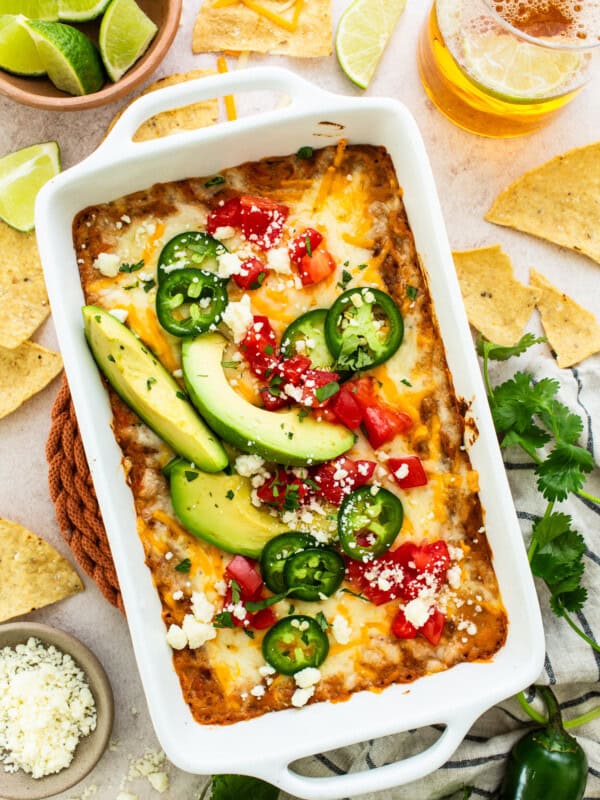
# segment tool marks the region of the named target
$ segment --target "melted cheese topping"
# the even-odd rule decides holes
[[[462,449],[462,432],[437,330],[423,303],[429,292],[417,265],[411,263],[407,281],[418,286],[417,299],[395,295],[404,317],[404,343],[390,360],[369,372],[376,380],[380,399],[413,419],[413,429],[374,452],[362,433],[348,457],[378,461],[375,481],[400,497],[405,518],[396,545],[409,540],[417,544],[445,539],[454,555],[448,582],[435,598],[436,606],[444,609],[452,629],[443,647],[431,650],[422,638],[402,643],[390,636],[390,624],[398,609],[398,601],[378,606],[340,590],[318,604],[286,599],[273,608],[279,619],[293,612],[312,616],[321,611],[329,624],[330,649],[314,697],[339,699],[359,688],[375,689],[395,680],[406,680],[414,660],[414,676],[466,659],[479,630],[477,619],[490,620],[500,626],[504,618],[501,602],[486,550],[473,551],[474,532],[470,530],[467,509],[478,491],[478,479]],[[271,273],[261,287],[249,293],[253,313],[267,316],[279,337],[290,322],[310,309],[329,307],[339,295],[342,270],[352,275],[345,287],[370,286],[388,291],[383,269],[395,252],[386,221],[401,210],[401,196],[392,176],[376,185],[367,160],[346,168],[346,145],[336,148],[318,180],[284,176],[268,195],[291,207],[282,244],[308,227],[319,229],[339,268],[336,273],[316,285],[303,287],[293,273]],[[166,459],[164,452],[138,455],[143,427],[117,425],[115,429],[131,463],[140,534],[162,598],[166,623],[180,625],[189,612],[192,592],[201,592],[218,607],[222,604],[224,571],[232,556],[190,535],[174,517],[161,469]],[[127,310],[126,324],[140,336],[170,371],[180,378],[180,342],[161,329],[154,314],[156,270],[160,250],[172,237],[187,230],[203,230],[210,204],[179,199],[168,215],[109,216],[112,223],[103,230],[102,247],[128,265],[144,260],[141,269],[106,277],[93,270],[85,286],[87,300],[107,308]],[[288,705],[294,688],[292,679],[266,674],[260,647],[263,634],[257,630],[251,640],[241,628],[219,628],[216,637],[205,642],[197,656],[219,688],[205,680],[202,697],[211,696],[209,712],[192,687],[200,680],[189,650],[177,654],[175,661],[187,699],[199,720],[230,721]],[[282,519],[292,529],[310,531],[322,541],[336,536],[336,508],[321,502]],[[428,477],[427,485],[401,490],[385,465],[388,458],[419,454]],[[239,369],[226,369],[231,385],[250,402],[260,404],[259,383],[242,362]],[[223,171],[228,186],[242,193],[257,194],[243,167]],[[265,256],[231,231],[224,231],[229,251]],[[227,291],[231,302],[238,302],[245,293],[230,280]],[[190,571],[177,573],[172,567],[189,558]],[[232,343],[224,358],[235,361],[237,347]]]

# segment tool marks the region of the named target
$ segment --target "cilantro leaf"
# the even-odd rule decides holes
[[[578,440],[583,430],[583,423],[580,417],[559,401],[554,399],[548,407],[540,410],[539,414],[540,418],[547,427],[554,431],[556,438],[562,442],[569,444],[575,444]]]
[[[583,569],[582,557],[585,550],[585,542],[580,534],[571,529],[571,518],[567,515],[556,512],[547,515],[534,525],[532,531],[532,554],[530,561],[532,573],[545,581],[552,594],[557,594],[563,591],[572,591],[578,588]]]
[[[477,351],[480,356],[484,356],[492,360],[504,361],[514,356],[522,355],[530,346],[547,341],[545,337],[537,337],[531,333],[526,333],[514,346],[502,346],[491,342],[487,340],[480,334],[478,337],[476,344]]]
[[[576,613],[582,609],[587,599],[588,594],[586,589],[581,586],[572,591],[568,591],[552,597],[550,601],[551,607],[554,613],[558,616],[563,616],[566,611]]]
[[[591,454],[584,448],[569,444],[558,444],[544,461],[536,467],[535,471],[538,477],[537,485],[539,490],[548,501],[565,500],[569,493],[580,491],[585,481],[585,475],[593,469],[594,463]]]
[[[279,789],[259,779],[247,776],[235,775],[217,775],[212,777],[211,794],[211,800],[240,800],[244,798],[255,800],[277,800],[279,793]]]
[[[517,372],[513,377],[497,387],[494,391],[492,403],[492,413],[494,421],[498,433],[504,433],[514,428],[519,432],[527,430],[532,422],[532,417],[538,409],[537,395],[533,392],[530,375],[522,372]]]

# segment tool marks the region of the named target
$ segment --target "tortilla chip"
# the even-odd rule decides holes
[[[0,622],[32,611],[63,599],[83,590],[83,584],[73,567],[46,541],[15,522],[0,518]]]
[[[538,299],[538,291],[524,285],[515,278],[511,261],[508,255],[503,252],[500,245],[452,253],[469,322],[490,341],[505,346],[511,346],[518,341]]]
[[[133,142],[145,141],[170,135],[185,130],[193,130],[215,124],[218,118],[219,110],[217,99],[211,99],[160,113],[152,117],[141,125],[133,136]],[[164,77],[149,85],[140,95],[136,95],[131,102],[141,96],[161,88],[214,74],[217,70],[211,69],[198,69],[183,73],[177,73]],[[123,108],[110,123],[107,134],[125,110]]]
[[[194,53],[226,51],[248,51],[298,57],[320,57],[332,55],[332,25],[330,0],[306,0],[303,5],[294,31],[287,30],[255,9],[263,9],[267,12],[280,16],[289,21],[293,19],[296,5],[290,6],[289,0],[245,0],[245,3],[251,3],[254,9],[241,2],[217,8],[213,7],[215,0],[204,0],[195,22],[192,40],[192,49]]]
[[[550,345],[556,354],[558,366],[563,369],[572,366],[600,350],[600,326],[594,315],[563,293],[536,270],[531,269],[530,282],[540,290],[540,298],[537,304],[545,334]]]
[[[0,347],[15,348],[28,339],[50,313],[50,309],[34,232],[22,233],[0,221]]]
[[[600,263],[600,142],[585,147],[574,149],[525,174],[498,196],[486,217],[488,221],[520,230],[581,253]]]
[[[28,399],[43,389],[62,369],[62,359],[60,355],[37,344],[28,341],[15,348],[11,349],[0,348],[0,419],[16,409]]]

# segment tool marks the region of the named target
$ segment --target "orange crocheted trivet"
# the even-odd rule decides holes
[[[118,580],[82,442],[67,380],[63,373],[62,384],[52,409],[52,423],[46,446],[46,457],[48,462],[50,495],[54,504],[60,530],[80,566],[96,583],[102,593],[110,603],[124,611]]]

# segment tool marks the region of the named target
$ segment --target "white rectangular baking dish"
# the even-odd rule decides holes
[[[537,679],[543,665],[544,639],[539,607],[467,323],[430,167],[418,129],[408,110],[398,102],[382,98],[351,98],[330,94],[282,69],[251,69],[178,85],[145,95],[128,108],[103,143],[89,158],[50,181],[37,197],[36,228],[56,328],[85,447],[119,577],[136,656],[157,736],[172,763],[192,773],[233,772],[258,776],[302,798],[325,800],[385,789],[417,779],[441,766],[452,754],[478,715]],[[472,461],[480,476],[481,494],[495,567],[510,622],[507,643],[490,662],[463,664],[407,685],[393,685],[380,693],[360,692],[344,703],[318,703],[302,709],[276,712],[229,726],[202,726],[195,723],[183,699],[165,638],[160,606],[136,531],[134,507],[110,426],[111,412],[98,372],[85,343],[80,309],[84,302],[71,235],[73,217],[86,206],[108,201],[158,182],[211,174],[245,161],[292,153],[302,146],[321,147],[334,141],[331,131],[352,143],[384,145],[392,156],[419,253],[425,266],[457,394],[469,401],[479,435],[471,450]],[[440,738],[426,752],[373,770],[326,778],[301,777],[289,765],[300,757],[434,723],[446,726]],[[249,91],[281,92],[292,98],[289,106],[209,128],[142,143],[132,143],[133,132],[146,119],[161,111],[216,96]]]

